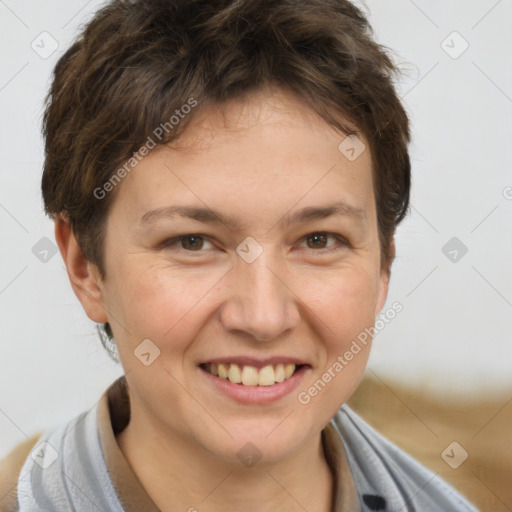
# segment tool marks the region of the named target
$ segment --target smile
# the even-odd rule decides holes
[[[201,368],[211,374],[222,379],[228,380],[234,384],[239,384],[243,386],[271,386],[277,383],[280,383],[292,377],[296,371],[302,366],[291,363],[281,363],[263,366],[259,368],[255,366],[247,365],[242,365],[235,363],[202,363]]]

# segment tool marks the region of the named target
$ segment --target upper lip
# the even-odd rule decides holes
[[[202,364],[210,363],[213,364],[237,364],[241,366],[246,366],[262,367],[281,363],[284,364],[309,365],[306,361],[295,357],[283,356],[275,356],[267,358],[258,358],[243,356],[229,356],[227,357],[221,357],[209,359],[203,362]]]

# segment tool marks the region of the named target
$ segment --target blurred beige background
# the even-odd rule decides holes
[[[377,430],[452,485],[467,497],[483,512],[507,512],[512,510],[512,397],[508,394],[491,394],[486,398],[474,399],[469,396],[459,400],[433,398],[427,391],[409,389],[403,384],[388,380],[384,381],[369,372],[349,401],[349,405]]]

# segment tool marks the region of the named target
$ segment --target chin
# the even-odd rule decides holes
[[[243,463],[249,466],[246,462],[248,457],[253,463],[257,458],[258,464],[274,464],[292,455],[305,443],[310,436],[306,430],[303,421],[296,425],[291,425],[284,414],[279,420],[256,420],[239,422],[235,424],[225,426],[231,437],[227,434],[217,439],[218,442],[212,444],[212,438],[208,439],[210,449],[217,455],[230,462],[237,464]],[[291,413],[290,419],[295,414]]]

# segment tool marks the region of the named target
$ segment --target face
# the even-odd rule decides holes
[[[129,385],[133,413],[167,438],[179,440],[216,457],[236,461],[236,453],[250,441],[269,462],[284,459],[296,451],[320,431],[354,390],[367,363],[370,342],[349,360],[343,357],[359,334],[373,324],[387,293],[388,275],[381,268],[370,153],[367,149],[355,160],[350,162],[338,148],[344,137],[291,96],[269,91],[253,95],[249,100],[202,112],[174,147],[165,147],[145,157],[119,186],[106,223],[105,254],[105,278],[99,285],[104,315],[92,315],[97,322],[110,321]]]

